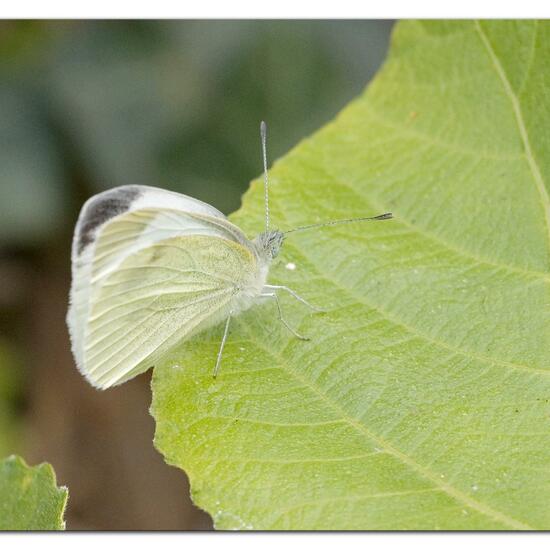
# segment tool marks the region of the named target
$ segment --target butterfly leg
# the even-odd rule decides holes
[[[283,317],[282,311],[278,297],[276,293],[272,292],[273,293],[262,293],[261,296],[266,297],[274,298],[277,306],[279,319],[288,330],[296,337],[301,340],[308,341],[310,339],[301,335],[292,328],[286,321]]]
[[[264,285],[264,288],[271,289],[277,289],[286,291],[290,294],[296,299],[311,309],[315,311],[321,312],[325,312],[326,310],[313,305],[300,296],[294,291],[286,286],[278,285]]]
[[[218,353],[216,362],[215,367],[213,374],[213,378],[216,378],[218,373],[221,362],[222,355],[225,344],[228,334],[229,326],[231,317],[233,312],[230,311],[227,318],[221,343]]]

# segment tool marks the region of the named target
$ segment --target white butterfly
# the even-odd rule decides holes
[[[94,386],[104,389],[121,383],[147,370],[177,343],[225,320],[225,327],[214,370],[214,377],[218,372],[231,318],[263,299],[274,298],[281,322],[297,337],[304,339],[287,324],[282,315],[276,291],[285,291],[312,309],[317,309],[286,286],[266,284],[270,263],[277,255],[286,234],[269,226],[268,189],[266,152],[266,126],[262,122],[261,129],[265,182],[266,229],[252,241],[214,207],[185,195],[152,187],[133,185],[114,188],[94,196],[84,204],[76,224],[72,247],[72,282],[67,320],[74,356],[79,369]],[[293,229],[288,232],[353,221],[389,219],[391,213],[375,217],[340,220]]]

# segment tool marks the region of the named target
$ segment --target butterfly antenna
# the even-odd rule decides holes
[[[262,150],[263,159],[264,175],[264,183],[265,205],[266,226],[265,227],[266,233],[269,228],[269,200],[268,181],[267,158],[266,144],[267,138],[267,127],[265,121],[262,121],[260,125],[260,130]]]
[[[371,217],[363,217],[337,220],[320,223],[294,228],[284,232],[285,235],[289,233],[315,228],[334,225],[364,221],[377,221],[391,219],[393,216],[391,212],[389,212],[377,216]]]

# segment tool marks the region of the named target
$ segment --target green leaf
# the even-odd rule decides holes
[[[49,463],[43,463],[34,467],[29,467],[22,458],[14,455],[0,461],[0,530],[62,530],[66,527],[63,517],[69,492],[66,487],[57,487],[53,469]]]
[[[394,211],[395,220],[337,226],[288,235],[284,249],[270,272],[270,281],[288,285],[311,302],[329,309],[327,314],[314,314],[288,296],[281,296],[287,321],[312,339],[307,343],[292,338],[278,321],[273,304],[259,306],[240,316],[231,329],[218,380],[211,377],[222,327],[180,347],[154,372],[152,412],[157,422],[156,445],[170,463],[184,469],[190,477],[194,502],[212,515],[218,529],[550,529],[550,331],[550,201],[550,22],[410,22],[397,24],[388,60],[365,94],[348,106],[338,118],[277,163],[271,172],[272,221],[284,229],[324,220]],[[251,234],[262,230],[262,184],[257,179],[234,220]]]

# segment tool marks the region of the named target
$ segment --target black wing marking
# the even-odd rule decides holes
[[[79,229],[77,237],[77,250],[79,255],[94,238],[94,231],[97,227],[102,225],[110,219],[129,210],[132,203],[142,195],[143,191],[140,186],[134,185],[129,185],[112,189],[104,192],[91,198],[83,209],[79,222]]]

